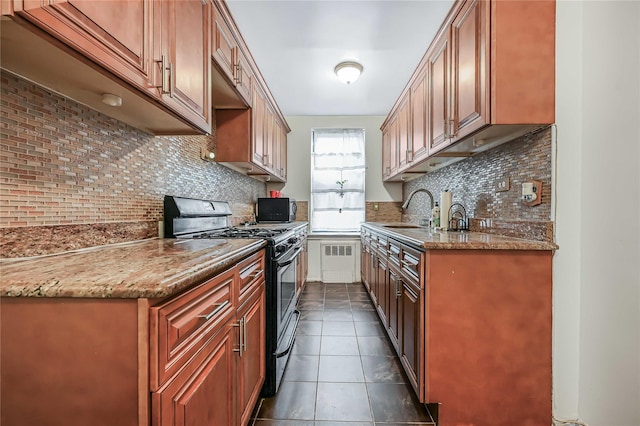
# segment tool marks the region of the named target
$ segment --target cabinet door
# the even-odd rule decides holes
[[[254,77],[248,62],[241,50],[237,49],[237,62],[234,69],[235,81],[236,87],[242,98],[243,98],[247,105],[251,105],[253,81]]]
[[[253,133],[252,138],[252,162],[257,165],[264,166],[265,162],[265,115],[266,101],[265,96],[260,89],[256,86],[253,93],[252,120],[253,121],[252,126]]]
[[[229,28],[218,11],[214,9],[212,31],[212,57],[216,65],[226,76],[230,82],[235,83],[235,65],[237,62],[236,56],[238,52],[236,43]]]
[[[389,266],[388,300],[389,305],[388,316],[388,333],[392,343],[399,354],[400,352],[399,348],[401,344],[400,340],[401,336],[400,330],[402,313],[401,312],[401,308],[402,306],[399,300],[399,296],[401,295],[402,287],[402,283],[398,274]]]
[[[272,146],[273,144],[272,153],[273,159],[272,164],[272,168],[273,172],[277,177],[281,177],[281,165],[280,161],[281,157],[281,147],[280,140],[281,126],[274,113],[273,120],[273,126],[272,131],[273,135]]]
[[[83,1],[71,0],[51,2],[45,2],[41,0],[14,1],[15,13],[26,19],[61,41],[141,90],[151,94],[156,90],[152,87],[153,71],[152,56],[153,26],[153,12],[154,2],[150,0],[139,0]]]
[[[402,281],[401,291],[402,295],[400,300],[401,306],[401,343],[400,350],[401,359],[408,377],[417,394],[422,400],[421,389],[418,382],[422,380],[420,367],[421,359],[421,338],[423,331],[421,316],[421,300],[419,296],[420,292],[414,286]]]
[[[429,92],[428,121],[429,134],[428,132],[429,156],[449,145],[450,143],[448,132],[450,112],[449,91],[450,43],[450,32],[447,30],[441,34],[434,45],[433,51],[428,60],[428,88]]]
[[[452,111],[453,126],[452,133],[454,140],[464,137],[487,124],[489,120],[488,78],[487,61],[489,53],[486,29],[489,3],[488,1],[473,0],[468,1],[456,17],[452,25],[451,41],[452,51],[451,77]]]
[[[391,143],[391,126],[387,125],[382,131],[382,171],[383,181],[390,177],[391,165],[390,151]]]
[[[389,323],[389,275],[387,265],[383,259],[377,258],[374,270],[375,277],[378,290],[377,294],[378,300],[378,312],[382,322],[386,328]]]
[[[398,170],[402,170],[406,168],[411,160],[411,126],[410,103],[410,91],[408,91],[403,98],[398,108]]]
[[[389,122],[383,134],[383,179],[389,179],[396,175],[398,170],[398,117],[396,114]]]
[[[370,251],[368,257],[367,263],[369,268],[369,274],[370,278],[369,285],[369,289],[372,300],[375,307],[379,302],[379,282],[378,271],[379,265],[378,256],[372,251]]]
[[[265,378],[265,351],[266,345],[265,330],[265,302],[264,279],[262,283],[246,305],[248,307],[239,309],[240,322],[239,333],[242,333],[241,341],[243,347],[239,357],[238,366],[239,388],[238,405],[241,425],[248,424],[254,406],[257,400]]]
[[[223,331],[210,340],[206,347],[171,381],[157,392],[152,394],[152,426],[215,426],[236,424],[235,407],[236,378],[234,374],[234,356],[231,327],[229,323]]]
[[[369,250],[365,242],[364,237],[361,241],[361,280],[365,286],[368,291],[370,289],[369,264],[370,254]]]
[[[427,83],[427,73],[425,69],[416,80],[411,87],[411,146],[409,162],[417,162],[425,158],[428,154],[427,133],[428,135],[427,118],[427,95],[426,91]]]
[[[211,88],[209,80],[210,56],[209,31],[210,21],[210,3],[199,0],[176,0],[160,2],[162,9],[162,39],[160,55],[156,58],[162,65],[162,70],[160,82],[162,93],[162,102],[193,124],[209,134],[211,130],[211,109],[210,96]]]
[[[274,171],[275,147],[274,130],[275,120],[274,113],[270,104],[267,100],[265,106],[264,113],[265,111],[264,120],[265,125],[264,142],[265,158],[264,162],[264,166],[270,171]]]

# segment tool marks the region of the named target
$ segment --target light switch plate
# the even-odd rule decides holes
[[[495,183],[495,190],[496,192],[500,192],[509,191],[510,187],[510,178],[508,177],[502,177],[504,178],[497,179]]]

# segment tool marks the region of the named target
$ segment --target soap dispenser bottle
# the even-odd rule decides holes
[[[440,227],[440,208],[438,202],[435,202],[435,206],[432,210],[432,223],[434,228],[436,228]]]

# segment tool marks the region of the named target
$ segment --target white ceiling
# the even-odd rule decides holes
[[[452,4],[452,0],[415,0],[411,1],[391,0],[378,1],[372,0],[343,1],[333,0],[227,0],[229,8],[259,68],[284,115],[385,115],[389,112],[430,43]],[[346,60],[357,60],[365,69],[360,79],[349,85],[340,82],[333,72],[335,65]]]

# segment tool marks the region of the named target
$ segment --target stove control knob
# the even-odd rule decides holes
[[[297,243],[298,242],[298,238],[296,237],[291,237],[293,238],[289,238],[287,241],[288,244],[292,244],[292,245]]]
[[[276,246],[275,249],[276,253],[281,253],[285,251],[286,250],[286,246],[282,245],[280,246]]]

